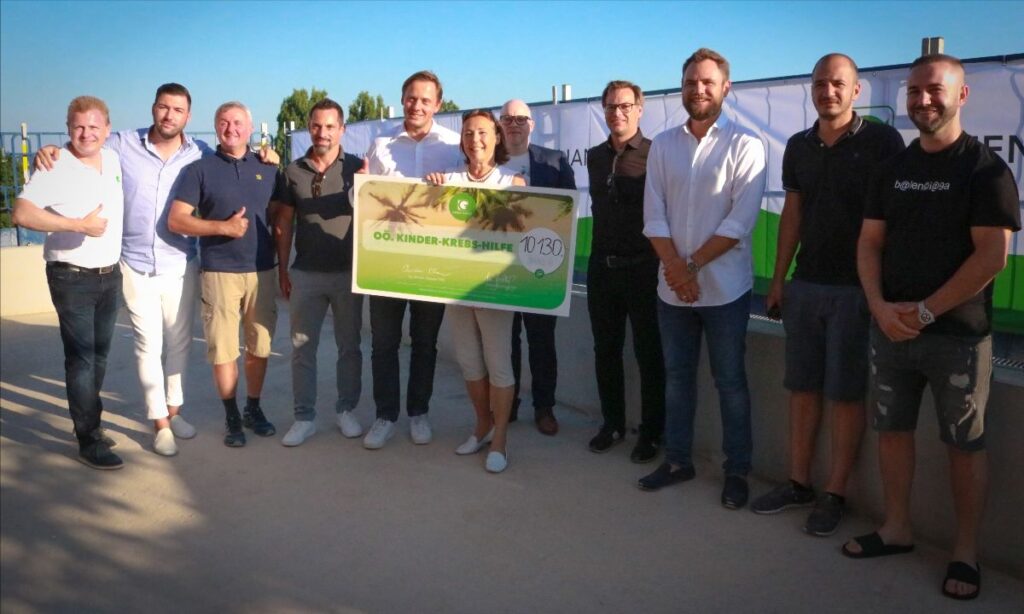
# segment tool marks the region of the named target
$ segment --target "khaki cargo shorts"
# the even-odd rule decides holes
[[[269,356],[277,318],[276,296],[277,292],[276,268],[264,271],[247,273],[219,272],[203,271],[201,282],[203,327],[208,346],[207,359],[212,364],[222,364],[235,361],[239,355],[239,323],[244,325],[244,345],[247,352],[256,357],[264,358]]]

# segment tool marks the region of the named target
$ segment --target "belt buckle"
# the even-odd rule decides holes
[[[102,275],[111,273],[113,271],[114,265],[111,265],[107,266],[99,267],[96,269],[97,273]]]

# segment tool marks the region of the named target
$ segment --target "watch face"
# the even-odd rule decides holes
[[[695,263],[691,261],[687,263],[687,271],[691,273],[695,273],[699,271],[700,267]]]

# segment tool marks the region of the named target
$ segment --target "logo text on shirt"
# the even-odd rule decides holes
[[[896,180],[894,187],[897,191],[906,192],[904,191],[932,192],[949,191],[951,184],[947,182],[936,181],[920,182],[909,180]]]

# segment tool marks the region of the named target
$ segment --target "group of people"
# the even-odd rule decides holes
[[[361,396],[363,295],[352,293],[352,186],[355,173],[486,184],[576,189],[566,155],[528,143],[534,123],[526,103],[507,101],[498,117],[484,109],[465,113],[460,135],[433,121],[444,96],[438,77],[421,70],[402,83],[403,124],[372,143],[364,159],[342,151],[343,110],[329,98],[314,104],[308,122],[313,147],[278,174],[273,150],[250,151],[252,117],[242,103],[227,102],[216,111],[216,150],[185,135],[192,100],[183,85],[167,84],[156,90],[152,127],[111,134],[107,107],[95,97],[78,97],[69,105],[67,150],[42,149],[35,173],[14,206],[16,224],[49,232],[44,249],[48,280],[63,339],[69,407],[84,464],[107,470],[123,466],[100,425],[100,391],[121,291],[135,332],[135,353],[157,454],[174,455],[176,440],[196,435],[182,415],[182,380],[198,288],[209,363],[226,414],[226,446],[245,446],[245,427],[260,437],[276,434],[259,403],[275,324],[277,292],[290,302],[294,422],[281,443],[296,447],[316,432],[317,351],[322,324],[330,307],[336,344],[337,425],[345,437],[363,437],[363,427],[352,412]],[[967,600],[981,592],[976,542],[985,490],[984,416],[991,377],[991,281],[1005,265],[1011,233],[1020,229],[1017,186],[1005,162],[961,128],[960,113],[970,95],[961,61],[946,55],[922,56],[910,66],[906,111],[921,135],[907,147],[896,129],[859,116],[852,107],[861,90],[855,61],[831,52],[814,65],[810,94],[819,118],[787,142],[782,168],[785,199],[767,308],[781,313],[786,332],[785,387],[790,391],[790,480],[751,502],[752,511],[767,515],[795,507],[813,507],[804,528],[810,535],[832,535],[842,520],[846,490],[868,417],[878,433],[886,518],[878,531],[846,542],[843,554],[865,559],[913,550],[908,500],[914,468],[914,431],[924,386],[932,387],[942,439],[948,446],[958,533],[942,593]],[[751,399],[745,369],[745,343],[753,283],[751,239],[766,184],[766,153],[760,138],[721,113],[731,86],[727,59],[703,47],[683,62],[681,88],[688,121],[649,139],[638,128],[645,104],[641,88],[627,81],[610,81],[601,96],[609,137],[587,153],[594,240],[588,271],[588,301],[603,422],[588,448],[603,454],[627,437],[623,351],[627,318],[640,375],[641,419],[631,461],[650,462],[665,448],[664,462],[637,483],[650,492],[695,478],[692,450],[700,347],[705,338],[723,426],[724,478],[720,503],[731,510],[746,506],[752,459]],[[468,456],[489,447],[484,467],[494,473],[507,468],[507,428],[519,410],[520,330],[526,328],[537,429],[550,436],[559,430],[553,411],[557,366],[554,317],[370,295],[373,394],[377,417],[363,439],[364,448],[379,449],[394,436],[400,411],[399,347],[407,308],[412,342],[406,402],[411,440],[424,445],[433,437],[428,417],[441,321],[447,315],[475,420],[473,431],[455,453]],[[815,443],[825,404],[832,411],[831,470],[820,496],[810,482]],[[247,401],[240,413],[236,399],[239,324],[244,330]]]

